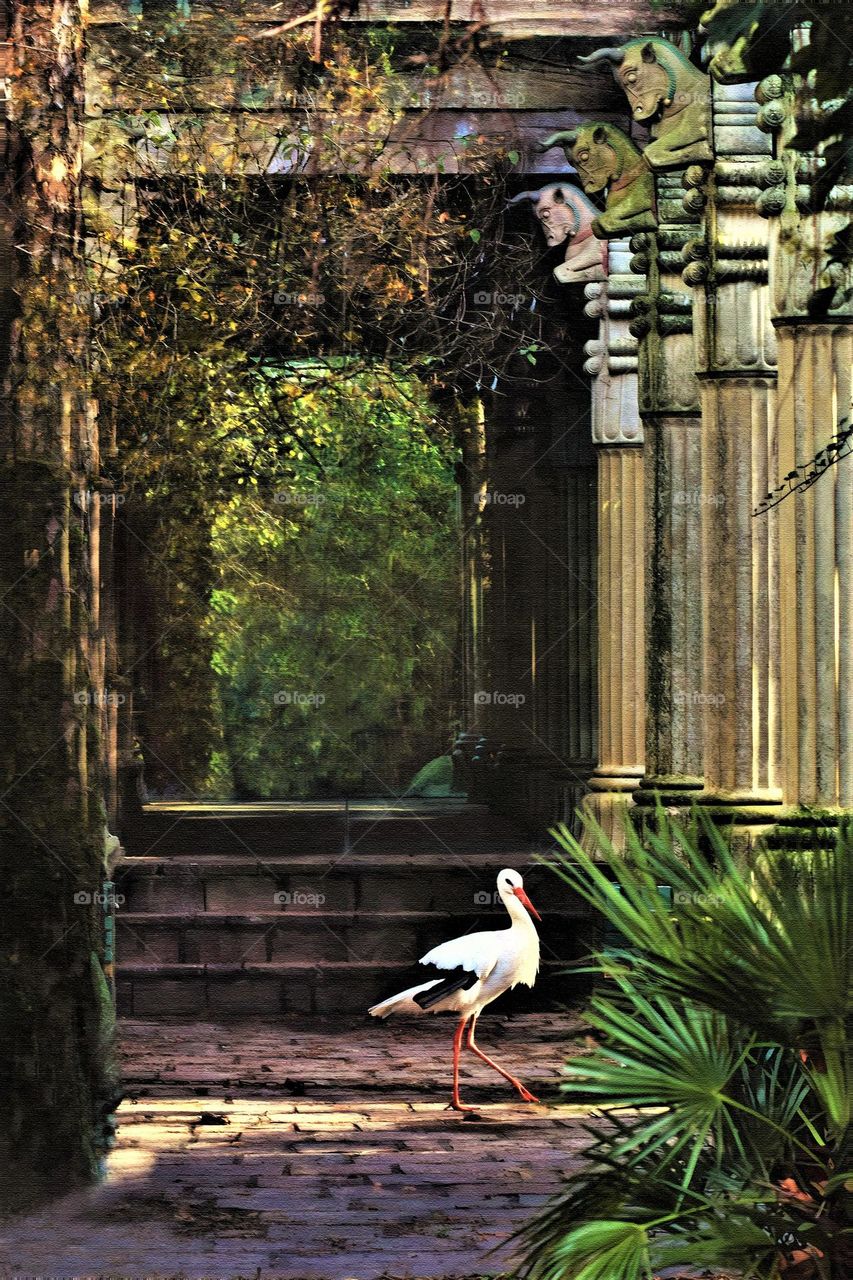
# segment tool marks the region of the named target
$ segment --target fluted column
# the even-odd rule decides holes
[[[766,488],[771,502],[760,520],[777,525],[780,548],[780,602],[782,665],[781,713],[783,744],[783,783],[787,820],[798,825],[833,822],[841,810],[853,807],[853,467],[849,455],[836,462],[840,438],[853,420],[851,369],[853,365],[853,311],[849,301],[853,278],[850,265],[828,263],[827,250],[834,235],[849,223],[853,189],[834,185],[818,206],[810,185],[825,163],[821,156],[785,148],[800,126],[798,110],[814,111],[805,98],[797,104],[792,90],[805,88],[794,77],[773,75],[758,85],[759,125],[775,138],[774,159],[764,167],[758,208],[769,220],[770,305],[777,339],[779,376],[777,402],[778,457]],[[792,33],[795,49],[809,40],[807,27]]]
[[[646,631],[647,701],[646,771],[637,800],[649,803],[658,795],[667,806],[690,803],[702,786],[703,727],[695,693],[700,688],[702,664],[701,545],[701,418],[697,415],[653,415],[643,421],[646,444]]]
[[[483,476],[480,547],[483,575],[480,595],[482,622],[479,667],[480,685],[470,690],[470,712],[475,718],[479,735],[470,758],[475,799],[490,802],[494,799],[498,755],[504,744],[505,727],[501,704],[494,699],[494,692],[507,689],[507,647],[506,625],[513,568],[507,544],[506,527],[507,507],[494,498],[505,493],[507,477],[520,471],[507,465],[507,451],[501,440],[498,425],[486,406],[484,422],[486,452]]]
[[[480,665],[483,675],[476,721],[481,731],[471,759],[475,796],[540,831],[574,813],[594,762],[592,742],[596,712],[592,686],[596,657],[590,651],[595,622],[595,488],[594,457],[589,439],[589,394],[569,372],[553,377],[545,389],[532,385],[486,403],[486,480],[483,501],[483,620]]]
[[[810,488],[788,495],[771,514],[778,516],[782,555],[783,696],[785,799],[792,805],[834,810],[853,807],[853,466],[849,457],[828,468]],[[779,357],[779,476],[784,476],[821,454],[845,414],[850,422],[853,321],[817,324],[781,318],[777,329]]]
[[[561,762],[555,773],[558,797],[556,819],[572,823],[597,759],[598,725],[598,680],[597,615],[598,611],[597,482],[598,460],[589,443],[574,433],[573,446],[560,477],[563,494],[561,521],[557,529],[556,549],[569,569],[563,576],[563,597],[553,623],[554,633],[549,645],[560,684],[556,691],[557,715],[552,740]]]
[[[644,589],[644,481],[643,436],[637,396],[637,343],[627,330],[631,299],[642,285],[629,271],[629,249],[625,241],[613,240],[610,244],[608,281],[601,285],[587,285],[588,313],[600,316],[600,339],[588,344],[587,372],[592,373],[592,433],[598,460],[597,522],[598,670],[598,739],[596,764],[584,806],[617,844],[622,840],[624,814],[643,773],[645,726]]]
[[[780,665],[778,542],[774,522],[755,520],[753,513],[776,469],[776,343],[769,315],[767,280],[767,233],[755,206],[761,172],[769,152],[766,139],[757,127],[752,85],[715,85],[713,97],[714,168],[710,171],[692,165],[685,174],[686,206],[705,213],[703,241],[690,247],[696,265],[684,277],[699,284],[694,297],[698,368],[702,391],[702,516],[703,644],[702,689],[704,801],[724,823],[736,822],[755,832],[777,819],[781,799],[779,689]]]
[[[538,749],[527,758],[531,809],[542,827],[558,821],[573,821],[595,763],[595,733],[597,714],[596,654],[596,454],[590,439],[590,394],[569,374],[550,390],[548,402],[552,438],[541,464],[548,499],[542,506],[544,518],[535,534],[543,550],[539,569],[545,588],[543,615],[536,633],[533,730]]]
[[[639,401],[645,439],[645,547],[647,578],[645,624],[647,699],[645,775],[634,800],[643,807],[660,801],[669,806],[690,805],[702,787],[701,429],[699,386],[696,379],[691,295],[683,285],[684,249],[700,231],[694,214],[683,206],[682,170],[655,173],[658,229],[632,238],[632,268],[646,277],[645,291],[633,301],[631,331],[639,338]]]

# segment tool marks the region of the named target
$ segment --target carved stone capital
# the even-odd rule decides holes
[[[583,369],[594,378],[592,393],[592,437],[595,444],[632,445],[643,443],[642,427],[637,407],[638,345],[629,331],[629,307],[643,281],[633,276],[628,271],[630,255],[627,243],[623,240],[611,242],[609,258],[611,273],[606,282],[587,286],[587,313],[599,317],[599,337],[585,344],[586,361]]]

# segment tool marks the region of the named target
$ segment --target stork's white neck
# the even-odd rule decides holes
[[[512,920],[513,925],[521,929],[526,928],[536,934],[534,923],[525,907],[514,894],[501,892],[501,898]]]

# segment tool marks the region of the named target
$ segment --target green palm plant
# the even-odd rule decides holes
[[[582,1170],[521,1234],[518,1275],[534,1280],[644,1280],[722,1266],[752,1280],[839,1280],[851,1274],[853,1233],[843,1225],[844,1198],[851,1188],[850,1110],[853,1063],[850,1041],[850,898],[853,823],[841,827],[835,846],[799,853],[763,852],[747,867],[735,858],[721,833],[704,814],[683,828],[659,809],[654,826],[640,833],[627,823],[624,849],[618,851],[592,819],[585,819],[598,847],[593,857],[563,826],[554,832],[562,850],[547,863],[618,932],[620,942],[593,955],[590,969],[598,978],[587,1016],[598,1045],[565,1068],[564,1091],[597,1105]],[[660,885],[671,886],[671,903],[662,901]]]

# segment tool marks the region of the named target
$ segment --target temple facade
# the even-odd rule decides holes
[[[471,798],[541,834],[585,810],[618,842],[626,820],[652,823],[657,804],[686,815],[700,805],[749,853],[758,841],[804,847],[829,835],[853,802],[853,436],[851,412],[850,188],[819,138],[822,107],[809,100],[810,25],[783,27],[756,53],[751,28],[730,44],[715,40],[713,15],[737,7],[723,0],[692,29],[680,0],[569,0],[530,6],[508,0],[374,0],[313,11],[319,42],[325,21],[439,34],[448,65],[430,88],[412,73],[384,142],[383,165],[421,200],[423,175],[479,175],[473,156],[492,146],[508,158],[506,234],[538,237],[552,280],[535,359],[519,353],[525,376],[481,385],[475,375],[446,411],[459,435],[460,724],[452,750],[457,780]],[[0,1127],[0,1183],[30,1169],[42,1180],[87,1178],[107,1145],[118,1085],[111,1057],[115,958],[109,896],[119,841],[140,811],[145,731],[138,686],[151,677],[156,594],[143,540],[129,537],[114,472],[124,425],[94,399],[90,360],[94,316],[87,263],[108,244],[131,243],[139,228],[142,187],[135,164],[144,153],[152,188],[183,123],[163,98],[171,70],[136,68],[126,37],[149,12],[213,30],[227,3],[55,0],[0,6],[6,133],[2,169],[0,357],[4,375],[2,592],[5,632],[2,670],[3,872],[0,919],[6,946],[11,1115]],[[193,93],[192,128],[211,166],[227,151],[230,174],[291,181],[294,132],[305,118],[283,56],[262,85],[245,80],[236,53],[228,77],[173,73]],[[307,21],[306,4],[239,4],[240,46]],[[318,145],[298,177],[307,181],[336,163]],[[473,306],[528,306],[528,282],[520,279],[515,300],[473,297]],[[486,67],[475,57],[487,31],[501,55]]]
[[[851,589],[850,304],[842,264],[821,261],[849,214],[850,188],[838,184],[815,203],[823,156],[788,148],[804,103],[784,49],[774,73],[755,79],[748,59],[685,27],[679,8],[612,3],[592,18],[580,4],[531,13],[509,3],[493,5],[484,19],[510,51],[500,73],[450,72],[439,96],[412,93],[412,111],[424,114],[415,146],[405,120],[390,145],[398,174],[466,171],[465,134],[513,148],[509,228],[536,228],[553,268],[556,323],[545,327],[546,369],[513,388],[477,388],[452,410],[459,424],[462,569],[461,728],[453,749],[457,778],[469,793],[542,830],[557,820],[573,821],[580,804],[616,833],[626,807],[640,817],[658,802],[684,809],[698,803],[748,835],[822,824],[853,804]],[[103,707],[111,816],[136,801],[133,689],[125,683],[117,644],[106,639],[98,652],[124,702]],[[126,5],[94,3],[86,75],[87,146],[97,154],[119,108],[106,66],[128,16]],[[282,171],[280,147],[260,158],[257,137],[286,137],[293,110],[280,86],[247,128],[242,168],[259,174]],[[111,173],[96,172],[101,212],[133,222],[133,181],[112,162]],[[429,27],[438,18],[428,4],[389,5],[349,15],[345,21]],[[235,129],[227,109],[234,84],[217,97],[203,127]],[[120,549],[130,616],[140,577],[131,548]],[[272,17],[258,4],[244,13],[250,36]],[[98,504],[100,555],[110,544],[108,505]],[[790,55],[809,41],[808,25],[790,33]],[[460,31],[473,17],[464,4],[451,7]],[[550,40],[548,62],[537,65],[543,36]],[[112,602],[111,566],[101,570]]]
[[[492,695],[476,707],[455,752],[473,792],[538,825],[572,819],[579,802],[618,840],[625,812],[642,822],[656,802],[684,811],[701,804],[748,846],[759,836],[797,842],[804,828],[830,827],[853,802],[851,763],[851,559],[853,472],[850,461],[851,315],[841,267],[826,273],[820,257],[849,212],[851,189],[836,185],[818,212],[809,183],[821,169],[821,156],[784,149],[796,126],[792,77],[784,70],[755,82],[744,68],[684,55],[690,41],[640,35],[580,59],[607,70],[625,94],[625,119],[592,121],[543,141],[564,151],[562,182],[597,199],[602,210],[586,229],[578,216],[562,221],[565,263],[557,266],[573,325],[593,317],[599,333],[586,342],[589,421],[570,457],[552,442],[574,436],[578,395],[536,414],[533,436],[506,428],[507,410],[485,406],[481,482],[487,491],[511,488],[510,477],[527,476],[523,508],[487,504],[469,554],[470,650],[484,664],[474,680]],[[554,244],[553,184],[523,193]],[[585,232],[609,247],[604,266],[588,249],[580,270],[571,273],[573,241]],[[822,311],[815,312],[815,293],[823,285]],[[525,533],[510,527],[524,511]]]

